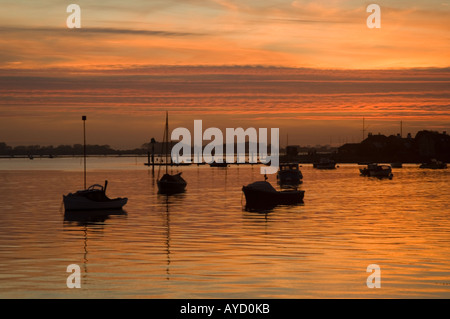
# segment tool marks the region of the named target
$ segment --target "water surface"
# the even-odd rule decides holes
[[[306,190],[304,204],[296,206],[280,206],[268,212],[250,212],[243,209],[245,202],[241,189],[244,184],[263,179],[257,166],[233,166],[226,169],[194,166],[181,168],[188,185],[186,193],[169,197],[157,194],[156,180],[158,172],[144,166],[144,158],[121,158],[99,157],[88,159],[88,184],[108,182],[109,197],[124,196],[130,198],[124,213],[86,218],[63,214],[62,195],[83,187],[82,163],[80,158],[29,159],[0,159],[0,298],[373,298],[450,298],[450,247],[449,194],[450,170],[421,170],[415,164],[394,170],[393,180],[360,177],[357,165],[342,165],[334,171],[315,170],[310,164],[300,167],[305,178],[301,189]],[[82,274],[81,289],[69,289],[66,285],[68,264],[79,264]],[[370,289],[366,287],[367,267],[370,263],[381,266],[381,289]],[[275,176],[270,176],[270,181],[275,185]]]

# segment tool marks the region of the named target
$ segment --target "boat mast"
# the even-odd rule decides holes
[[[84,189],[86,189],[86,136],[85,123],[87,118],[86,116],[82,116],[83,123],[83,127],[84,145],[83,149],[84,157]]]
[[[165,129],[166,137],[165,135],[166,143],[166,157],[165,162],[166,170],[166,174],[168,174],[168,142],[169,144],[168,137],[168,111],[166,111],[166,125]]]
[[[365,129],[366,131],[365,124],[365,119],[363,116],[363,123],[362,134],[363,136],[362,137],[363,142],[365,138]]]

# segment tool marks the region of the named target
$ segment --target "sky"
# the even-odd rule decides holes
[[[169,111],[171,127],[192,127],[194,119],[203,119],[205,127],[280,127],[281,144],[338,144],[361,141],[362,117],[366,118],[367,130],[374,133],[395,134],[399,132],[399,122],[403,121],[404,131],[414,133],[421,129],[450,130],[450,26],[449,21],[450,1],[377,1],[381,8],[381,29],[368,29],[366,7],[372,2],[348,0],[316,1],[197,0],[73,1],[48,0],[34,1],[0,0],[0,140],[10,145],[28,144],[51,145],[80,143],[81,115],[88,115],[88,142],[109,145],[119,148],[138,147],[152,137],[162,139],[165,110]],[[66,8],[71,2],[81,6],[81,29],[68,29]]]

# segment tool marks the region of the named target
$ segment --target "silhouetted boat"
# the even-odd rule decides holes
[[[304,195],[304,191],[295,189],[289,190],[277,191],[269,182],[265,181],[258,181],[242,187],[246,200],[246,206],[250,208],[269,208],[274,207],[278,205],[289,205],[301,203],[303,202]]]
[[[313,163],[313,168],[322,169],[335,169],[336,167],[336,162],[330,159],[325,158],[321,158],[319,162],[315,163]]]
[[[127,202],[128,198],[119,198],[111,199],[106,196],[106,190],[108,182],[106,180],[104,186],[97,184],[92,185],[88,188],[84,190],[80,190],[74,193],[70,193],[67,195],[63,195],[63,199],[64,205],[66,211],[83,210],[92,210],[115,209],[121,209]]]
[[[432,159],[430,162],[421,164],[420,167],[420,168],[433,169],[445,169],[447,168],[447,164],[443,162],[439,161],[435,159]]]
[[[163,143],[165,142],[165,152],[166,158],[165,162],[166,172],[157,182],[159,194],[174,194],[184,192],[187,185],[186,181],[181,177],[181,172],[174,175],[168,173],[168,141],[168,114],[166,111],[166,122],[164,134],[164,138]],[[158,173],[159,175],[159,170]]]
[[[163,175],[160,180],[157,181],[159,192],[159,193],[164,194],[173,194],[177,193],[184,192],[187,184],[185,180],[181,177],[181,172],[174,175],[166,174]]]
[[[360,169],[360,172],[362,176],[375,177],[382,178],[386,177],[387,178],[392,178],[393,176],[391,166],[387,165],[369,164],[366,168]]]
[[[114,209],[121,209],[127,203],[128,199],[126,198],[119,198],[111,199],[106,196],[106,190],[108,183],[106,180],[104,186],[97,184],[92,185],[88,188],[86,188],[86,141],[85,126],[86,116],[82,116],[83,123],[84,145],[84,190],[80,190],[74,193],[70,193],[66,195],[63,195],[63,200],[65,211],[80,211],[91,210]]]
[[[280,163],[279,168],[279,170],[277,174],[277,181],[281,188],[289,187],[294,187],[300,185],[302,182],[303,175],[299,169],[299,164],[297,163]]]
[[[394,168],[401,168],[403,167],[402,164],[403,163],[397,162],[395,163],[391,163],[391,167]]]

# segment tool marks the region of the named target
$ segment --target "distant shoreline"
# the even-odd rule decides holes
[[[137,154],[134,155],[130,154],[122,155],[118,155],[109,154],[107,155],[88,155],[85,157],[96,158],[142,158],[147,159],[147,155]],[[33,159],[47,159],[70,158],[83,158],[83,155],[59,155],[52,158],[45,156],[37,156]],[[298,162],[300,165],[305,164],[314,165],[315,161],[297,159],[295,160],[281,160],[281,157],[279,162]],[[10,156],[0,155],[0,160],[5,159],[29,159],[29,157],[24,155]],[[177,164],[173,163],[169,163],[169,166],[187,166],[208,165],[207,163],[203,162],[199,164],[195,163],[183,163]],[[345,164],[366,165],[370,162],[348,161],[343,161],[341,162],[336,162],[336,165]],[[252,163],[247,162],[243,163],[228,163],[228,165],[265,165],[262,163]],[[406,162],[400,162],[403,164],[409,164],[413,165],[422,164],[422,161],[408,161]],[[391,164],[391,161],[376,161],[372,163],[385,164]],[[155,162],[154,166],[163,166],[166,164],[163,162]],[[143,163],[147,166],[152,166],[152,164],[148,165],[148,163]]]

